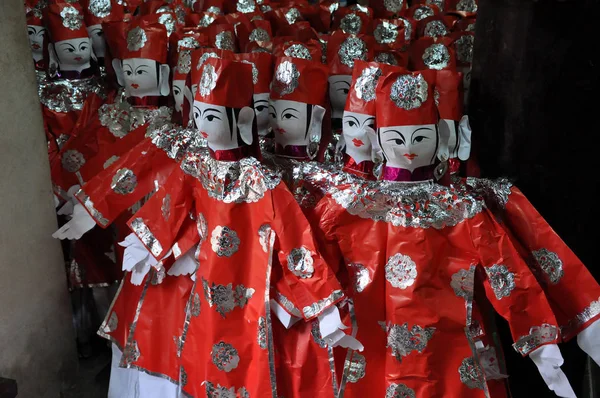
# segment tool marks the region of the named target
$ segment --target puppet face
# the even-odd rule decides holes
[[[296,101],[284,100],[274,100],[270,101],[269,110],[271,121],[271,126],[274,132],[274,138],[276,142],[283,146],[294,145],[309,145],[309,128],[310,118],[308,114],[310,105]]]
[[[182,107],[184,99],[184,94],[185,80],[174,80],[173,82],[173,86],[172,91],[175,102],[175,110],[179,112],[182,112]]]
[[[122,63],[123,82],[127,95],[137,97],[156,96],[160,96],[160,87],[162,80],[160,69],[160,64],[153,60],[140,58],[124,59]]]
[[[372,144],[370,140],[374,138],[369,135],[374,133],[375,123],[375,117],[368,115],[345,111],[343,114],[342,127],[342,134],[343,134],[346,147],[346,152],[357,161],[367,160],[371,158]]]
[[[350,88],[351,80],[351,75],[336,75],[328,77],[329,85],[329,95],[332,108],[332,118],[342,118],[345,105],[348,94]]]
[[[379,144],[385,156],[387,165],[393,167],[406,169],[412,172],[417,168],[434,164],[438,146],[438,139],[436,126],[433,124],[409,126],[395,126],[380,128],[378,132],[378,136]]]
[[[92,52],[91,40],[88,38],[80,38],[76,39],[72,39],[60,41],[55,43],[54,47],[59,63],[60,69],[64,71],[82,70],[90,67],[90,63]]]
[[[269,93],[262,93],[260,94],[254,94],[253,96],[254,108],[256,116],[258,132],[259,136],[267,136],[270,125],[269,104]]]
[[[91,39],[94,52],[97,57],[101,58],[105,58],[106,48],[106,44],[104,35],[101,24],[97,24],[89,27],[87,27],[88,34]]]
[[[32,25],[28,25],[28,34],[30,45],[32,52],[34,60],[37,61],[41,60],[43,57],[43,45],[44,37],[46,30],[44,27]]]

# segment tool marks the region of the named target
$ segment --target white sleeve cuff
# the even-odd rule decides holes
[[[577,398],[565,374],[560,368],[564,361],[559,349],[556,344],[542,346],[536,349],[529,354],[529,356],[535,364],[542,377],[550,390],[554,391],[557,396],[568,398]]]
[[[334,347],[339,346],[352,349],[354,350],[363,351],[364,347],[359,341],[352,336],[346,334],[342,331],[349,328],[342,323],[338,307],[334,305],[326,309],[318,318],[320,332],[322,337],[329,347]]]
[[[302,318],[295,317],[289,314],[278,302],[271,298],[270,302],[270,306],[272,311],[287,330],[294,324],[298,322]]]
[[[577,337],[577,342],[580,348],[596,362],[600,367],[600,319],[590,324],[587,328],[580,332]]]

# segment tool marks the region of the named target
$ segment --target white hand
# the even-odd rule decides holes
[[[352,349],[354,350],[363,351],[364,347],[355,337],[346,334],[342,331],[349,328],[343,324],[340,316],[339,309],[335,305],[325,310],[318,318],[321,336],[324,339],[328,346],[333,347],[339,346]]]
[[[588,327],[578,334],[577,338],[577,342],[580,348],[587,354],[600,366],[600,320],[596,320],[588,326]]]
[[[194,273],[197,269],[199,265],[198,259],[196,257],[196,251],[197,245],[196,245],[182,256],[176,260],[167,273],[169,275],[173,276],[190,275]]]
[[[556,344],[542,346],[531,352],[529,356],[537,367],[542,377],[550,390],[554,391],[557,396],[567,398],[577,398],[565,374],[560,368],[564,361],[559,349]]]
[[[275,300],[271,298],[270,303],[270,307],[272,311],[282,324],[283,324],[286,329],[288,329],[294,324],[302,319],[291,315]]]
[[[74,206],[72,219],[56,231],[52,236],[57,239],[64,240],[64,239],[75,240],[79,239],[84,234],[93,228],[96,224],[95,220],[92,218],[81,204],[78,204]]]
[[[461,161],[465,161],[469,159],[471,150],[471,137],[472,131],[471,129],[468,115],[464,115],[461,119],[459,123],[458,131],[460,138],[460,143],[458,153],[458,157]]]
[[[57,214],[62,215],[71,216],[73,213],[75,205],[79,203],[75,197],[75,195],[80,189],[80,185],[71,186],[67,192],[67,200],[63,206],[58,210]]]

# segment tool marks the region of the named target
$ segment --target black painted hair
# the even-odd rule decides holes
[[[226,107],[226,113],[230,129],[231,138],[233,138],[234,130],[235,125],[235,131],[237,138],[239,147],[245,145],[244,141],[241,138],[241,134],[237,126],[237,122],[239,119],[239,114],[241,109],[237,108]]]
[[[312,113],[313,109],[313,105],[309,104],[306,104],[307,108],[307,116],[306,129],[305,138],[307,138],[310,131],[311,121]]]

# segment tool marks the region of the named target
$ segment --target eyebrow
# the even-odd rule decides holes
[[[349,118],[355,119],[353,120],[358,124],[360,124],[358,120],[358,119],[351,115],[348,115],[344,116],[344,119]]]
[[[374,121],[375,119],[375,117],[370,117],[366,119],[364,123],[368,122],[369,121]]]
[[[417,132],[421,130],[425,130],[434,131],[430,128],[422,127],[423,128],[419,128],[415,130],[411,133],[411,137]]]
[[[254,103],[256,104],[257,103],[263,102],[268,103],[268,100],[258,100]]]
[[[339,81],[332,83],[334,84],[338,84],[342,83],[348,86],[349,87],[350,87],[350,83],[345,81]]]
[[[68,46],[74,49],[75,47],[72,45],[68,43],[62,43],[61,46]]]
[[[209,108],[205,109],[203,113],[205,114],[206,113],[210,111],[216,112],[218,113],[222,113],[222,112],[216,109],[212,108]]]
[[[381,134],[385,134],[389,132],[395,133],[401,137],[402,137],[403,140],[405,140],[405,138],[403,134],[399,131],[395,130],[386,130]]]
[[[290,110],[297,112],[299,112],[299,111],[295,109],[290,107],[291,108],[288,108],[284,109],[282,113],[287,111]]]
[[[136,70],[138,69],[147,68],[149,67],[146,65],[141,65],[137,67]]]

